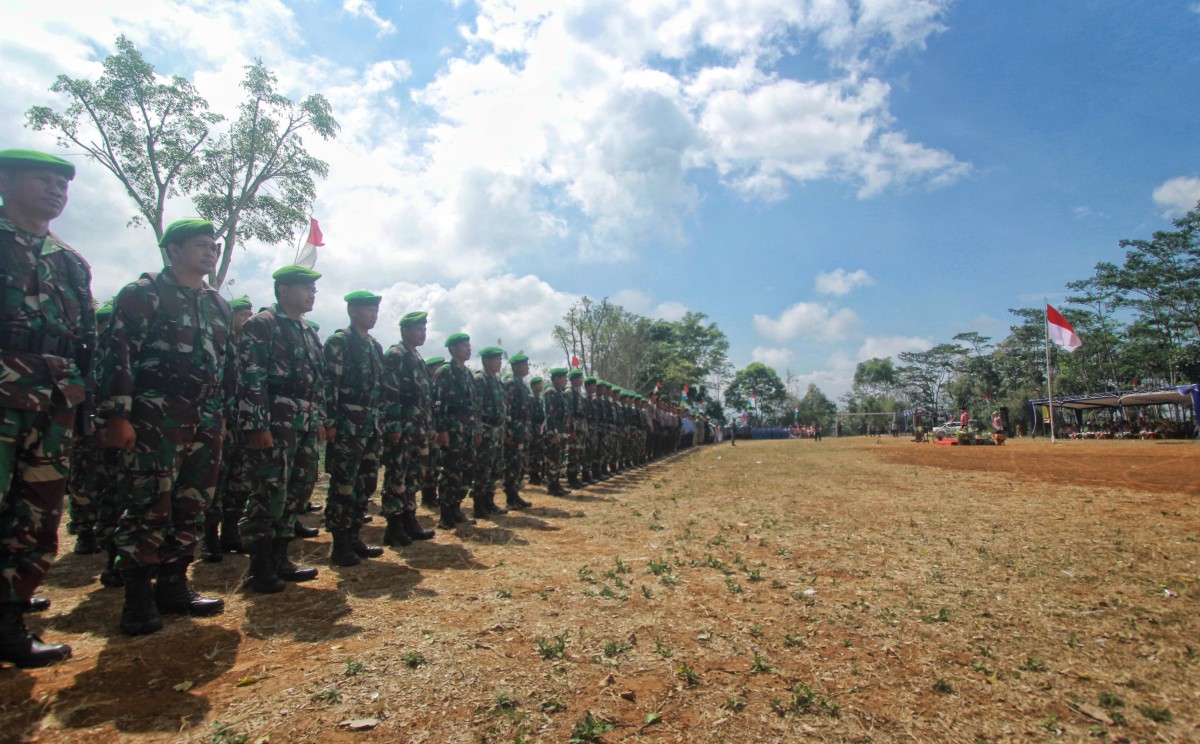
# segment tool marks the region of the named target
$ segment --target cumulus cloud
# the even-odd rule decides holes
[[[688,307],[685,305],[676,301],[666,301],[656,306],[650,313],[650,317],[671,322],[681,321],[688,311]]]
[[[753,319],[755,330],[761,335],[778,342],[784,342],[797,337],[818,340],[833,341],[845,339],[858,329],[860,318],[852,309],[835,309],[829,306],[816,303],[803,302],[795,304],[788,308],[777,318],[756,314]]]
[[[816,291],[820,294],[827,294],[837,296],[843,296],[858,287],[875,285],[874,279],[863,269],[859,269],[853,272],[848,272],[844,269],[840,268],[832,272],[818,274],[815,280]]]
[[[1177,177],[1168,180],[1154,190],[1152,197],[1154,202],[1162,211],[1163,216],[1170,219],[1182,216],[1191,210],[1196,208],[1200,198],[1200,178],[1194,177]]]
[[[777,371],[783,370],[787,368],[793,356],[793,352],[789,349],[783,348],[767,347],[759,346],[754,348],[751,355],[752,361],[759,362],[773,368]]]
[[[869,336],[864,340],[857,353],[857,362],[878,358],[896,358],[900,352],[919,352],[932,348],[933,340],[928,337],[879,336]]]
[[[380,16],[374,4],[368,0],[343,0],[343,9],[353,16],[366,18],[377,29],[377,34],[381,36],[394,33],[397,29],[392,22]]]

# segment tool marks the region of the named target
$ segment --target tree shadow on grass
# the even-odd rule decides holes
[[[202,687],[219,677],[233,665],[240,640],[238,631],[192,621],[188,618],[170,618],[162,631],[147,636],[112,639],[97,658],[95,667],[76,676],[73,687],[61,691],[51,705],[51,712],[61,725],[71,728],[88,728],[110,722],[120,731],[135,733],[178,733],[182,726],[201,725],[210,707]],[[190,683],[187,689],[177,691],[174,686]]]
[[[452,540],[452,537],[446,537],[445,531],[441,531],[434,540],[420,542],[399,550],[409,566],[416,569],[452,569],[485,570],[491,567],[476,560],[467,546],[454,542],[443,542],[443,540]]]
[[[551,506],[539,506],[535,505],[524,512],[531,516],[559,519],[578,518],[586,518],[586,514],[582,512],[570,511]]]
[[[258,638],[289,636],[295,643],[315,643],[343,638],[359,633],[363,628],[354,624],[340,622],[352,612],[344,593],[337,589],[324,589],[302,583],[288,585],[284,592],[273,594],[258,594],[248,591],[245,620],[243,630],[247,636]]]
[[[531,529],[541,531],[557,531],[563,528],[551,524],[526,512],[519,515],[511,513],[503,519],[505,528],[522,529]]]
[[[521,546],[529,544],[527,540],[518,536],[513,531],[500,526],[490,525],[487,520],[481,520],[477,525],[460,528],[458,532],[459,537],[465,542],[493,545],[516,545]],[[507,521],[507,516],[498,517],[502,523]]]
[[[409,599],[416,587],[423,579],[421,572],[406,565],[399,565],[384,558],[366,560],[357,566],[345,568],[332,568],[338,579],[338,589],[350,595],[361,598],[386,598],[396,600]]]
[[[84,587],[97,581],[98,575],[105,565],[106,554],[79,555],[71,551],[70,544],[60,544],[58,557],[42,582],[42,586],[58,587],[68,589]]]

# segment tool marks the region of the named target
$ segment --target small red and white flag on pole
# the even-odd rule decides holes
[[[317,259],[317,247],[324,246],[322,232],[316,219],[310,217],[310,228],[308,236],[305,243],[298,253],[295,264],[311,269],[314,267]]]
[[[1049,338],[1070,353],[1082,346],[1082,341],[1067,320],[1055,309],[1047,303],[1046,308]]]

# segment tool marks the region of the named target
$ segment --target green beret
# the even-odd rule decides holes
[[[557,377],[561,377],[566,376],[568,372],[567,368],[563,367],[555,367],[550,370],[550,374],[552,378]]]
[[[232,312],[237,312],[243,310],[251,310],[253,306],[250,300],[246,297],[232,299],[229,304]]]
[[[215,228],[211,221],[192,218],[178,220],[170,224],[165,230],[158,246],[163,248],[172,243],[181,245],[189,238],[202,235],[211,238],[215,238]]]
[[[545,382],[541,376],[533,376],[530,381],[530,385],[542,383]]]
[[[438,356],[437,357],[433,357],[426,360],[425,363],[427,367],[433,367],[445,364],[445,360],[444,357]]]
[[[619,387],[614,385],[612,388],[612,392],[616,393],[619,397],[622,393],[623,395],[623,390]]]
[[[492,358],[501,356],[505,353],[501,348],[493,346],[483,348],[479,353],[480,358]]]
[[[350,306],[378,306],[383,297],[366,290],[358,290],[348,294],[343,297],[344,301]]]
[[[50,154],[31,150],[19,149],[7,149],[0,152],[0,170],[19,170],[42,169],[47,170],[64,177],[69,181],[75,177],[76,170],[74,164],[66,160]]]
[[[585,385],[594,385],[598,384],[598,379],[594,376],[589,376],[584,379]]]
[[[513,365],[523,362],[529,362],[529,357],[522,352],[518,352],[517,354],[510,357],[508,362]]]
[[[449,347],[454,344],[469,341],[470,339],[469,335],[465,333],[459,332],[450,335],[445,342],[445,346]]]
[[[319,324],[315,321],[310,319],[305,318],[304,322],[315,331],[319,332],[320,328]]]
[[[574,379],[578,378],[583,377],[583,372],[576,368],[569,371],[568,375],[569,379]]]
[[[276,283],[282,285],[307,284],[314,283],[317,279],[321,278],[322,274],[311,269],[296,265],[287,265],[275,271],[272,276]]]
[[[407,327],[421,324],[426,322],[428,313],[425,311],[413,311],[406,314],[400,319],[399,324],[402,327]]]
[[[612,385],[605,380],[601,379],[597,381],[597,386],[600,388],[611,389]]]
[[[96,310],[95,315],[97,321],[110,319],[114,312],[114,300],[109,300],[102,305]]]

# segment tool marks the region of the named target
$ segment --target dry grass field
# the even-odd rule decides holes
[[[529,489],[536,507],[344,570],[327,565],[328,535],[292,547],[323,570],[317,581],[260,597],[238,588],[246,560],[239,555],[195,569],[197,588],[226,596],[229,611],[212,619],[171,619],[160,634],[128,640],[117,629],[121,595],[96,583],[102,557],[71,555],[71,537],[43,589],[55,607],[30,625],[74,646],[75,658],[53,669],[0,669],[0,738],[7,741],[404,742],[726,741],[989,742],[1021,740],[1200,741],[1200,446],[1194,443],[1013,441],[1003,447],[952,447],[858,438],[849,440],[744,442],[701,448],[559,500]],[[378,520],[364,532],[379,540]]]

